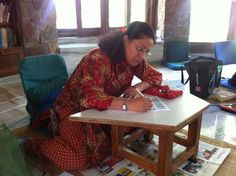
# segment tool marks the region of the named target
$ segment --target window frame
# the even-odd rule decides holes
[[[82,28],[81,9],[81,0],[75,0],[76,11],[77,27],[76,29],[57,29],[58,35],[60,37],[70,37],[75,36],[79,37],[98,36],[111,31],[118,29],[118,27],[116,28],[109,28],[109,0],[100,0],[101,2],[101,8],[100,6],[101,14],[101,28]],[[155,32],[157,28],[157,8],[158,0],[146,0],[146,22],[150,23],[150,24]],[[130,21],[130,19],[131,13],[130,11],[131,7],[131,0],[127,0],[127,13],[126,11],[127,25]]]

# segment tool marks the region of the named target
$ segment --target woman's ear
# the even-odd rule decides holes
[[[129,40],[127,35],[124,35],[123,38],[123,42],[124,46],[128,46],[129,44]]]
[[[127,35],[126,35],[123,36],[123,40],[126,44],[129,40]]]

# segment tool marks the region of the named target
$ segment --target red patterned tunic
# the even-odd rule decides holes
[[[55,108],[60,118],[59,135],[53,139],[45,141],[41,145],[40,150],[50,161],[58,167],[64,170],[77,170],[96,165],[102,160],[110,154],[110,142],[109,127],[104,125],[75,122],[69,121],[67,117],[72,114],[87,109],[94,109],[103,110],[107,109],[110,105],[114,96],[119,97],[131,84],[134,74],[143,81],[145,81],[152,85],[154,85],[162,79],[162,74],[156,71],[145,61],[144,61],[135,67],[130,66],[124,62],[117,64],[112,63],[106,54],[98,48],[88,53],[82,60],[66,83],[62,92],[56,102]]]

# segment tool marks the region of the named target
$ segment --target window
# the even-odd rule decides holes
[[[233,0],[191,0],[191,9],[190,30],[190,34],[189,41],[192,42],[213,42],[225,40],[227,39],[230,15],[231,1]]]
[[[156,30],[156,21],[153,19],[156,19],[156,13],[153,13],[156,8],[158,0],[66,0],[54,0],[56,8],[57,16],[57,27],[59,36],[84,36],[99,35],[123,26],[125,26],[129,23],[133,21],[148,21],[152,25],[154,30]]]
[[[81,20],[82,18],[81,22],[82,28],[100,28],[101,26],[101,16],[100,11],[101,1],[99,0],[81,0]]]
[[[127,23],[127,10],[126,12],[127,4],[127,0],[109,0],[109,27],[116,27],[125,26]],[[119,9],[119,13],[117,15],[117,9]]]
[[[60,29],[75,29],[77,25],[76,18],[76,12],[75,1],[73,0],[67,0],[65,5],[64,0],[55,0],[55,3],[57,15],[57,22],[56,20],[57,28]]]
[[[144,0],[131,0],[131,18],[130,16],[131,21],[130,19],[131,22],[136,21],[145,21],[146,19],[146,1]]]

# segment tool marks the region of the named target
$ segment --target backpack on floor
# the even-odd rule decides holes
[[[199,97],[205,99],[210,95],[211,95],[214,89],[219,86],[219,85],[221,78],[221,74],[223,65],[222,61],[211,58],[201,56],[197,58],[190,60],[188,63],[184,64],[184,68],[181,69],[181,81],[184,85],[185,84],[189,81],[190,81],[189,86],[190,84],[190,93]],[[183,70],[186,69],[189,75],[189,77],[185,83],[184,81],[184,77]]]

